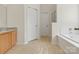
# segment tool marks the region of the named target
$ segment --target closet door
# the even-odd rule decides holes
[[[37,28],[36,30],[37,26],[37,17],[36,12],[37,14],[36,10],[30,7],[28,7],[28,40],[30,41],[36,39],[37,35]]]

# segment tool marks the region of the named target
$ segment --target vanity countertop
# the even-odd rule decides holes
[[[0,28],[0,34],[3,34],[9,32],[17,30],[16,29],[16,27],[9,27],[5,28]]]

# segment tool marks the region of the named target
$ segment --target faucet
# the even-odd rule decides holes
[[[79,30],[79,28],[74,28],[74,30]]]

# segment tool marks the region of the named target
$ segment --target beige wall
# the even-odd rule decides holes
[[[0,4],[0,27],[6,27],[7,23],[6,25],[6,7],[5,6]]]
[[[55,34],[55,30],[57,29],[54,29],[58,27],[55,27],[58,25],[56,24],[52,24],[51,19],[52,21],[51,16],[52,18],[51,13],[54,13],[52,12],[56,11],[56,4],[41,4],[40,7],[40,11],[43,12],[47,12],[49,15],[50,27],[49,31],[51,32],[49,34],[50,36]],[[41,23],[40,26],[42,26]],[[52,31],[52,29],[53,29],[53,30]]]
[[[56,5],[54,4],[41,4],[40,7],[41,12],[52,12],[56,10]]]
[[[37,9],[39,10],[40,8],[40,4],[25,4],[25,6]]]
[[[28,23],[24,21],[26,20],[27,22],[27,15],[26,15],[24,10],[26,5],[27,8],[27,6],[30,7],[37,9],[40,11],[40,5],[38,4],[28,4],[30,5],[26,4],[25,6],[22,4],[10,4],[8,5],[0,5],[0,27],[8,27],[6,26],[11,27],[17,27],[18,31],[17,32],[17,44],[24,44],[24,41],[27,41],[27,39],[25,37],[27,33],[27,31],[25,35],[25,28],[28,28],[24,26],[28,25],[25,23]],[[39,14],[40,14],[40,12],[38,12]],[[6,22],[7,19],[7,24]],[[7,7],[7,11],[6,9]],[[26,40],[24,40],[24,39],[25,39]],[[40,15],[39,15],[39,16],[40,16]]]
[[[23,44],[24,40],[24,5],[19,5],[21,4],[17,5],[15,4],[13,5],[7,5],[7,23],[8,27],[17,27],[18,30],[17,35],[17,40],[18,44]]]

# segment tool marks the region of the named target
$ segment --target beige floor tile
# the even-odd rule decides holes
[[[56,45],[50,43],[50,41],[48,37],[42,37],[41,39],[35,40],[32,41],[25,45],[17,45],[7,52],[7,54],[63,54],[64,53],[63,49],[62,49]]]

